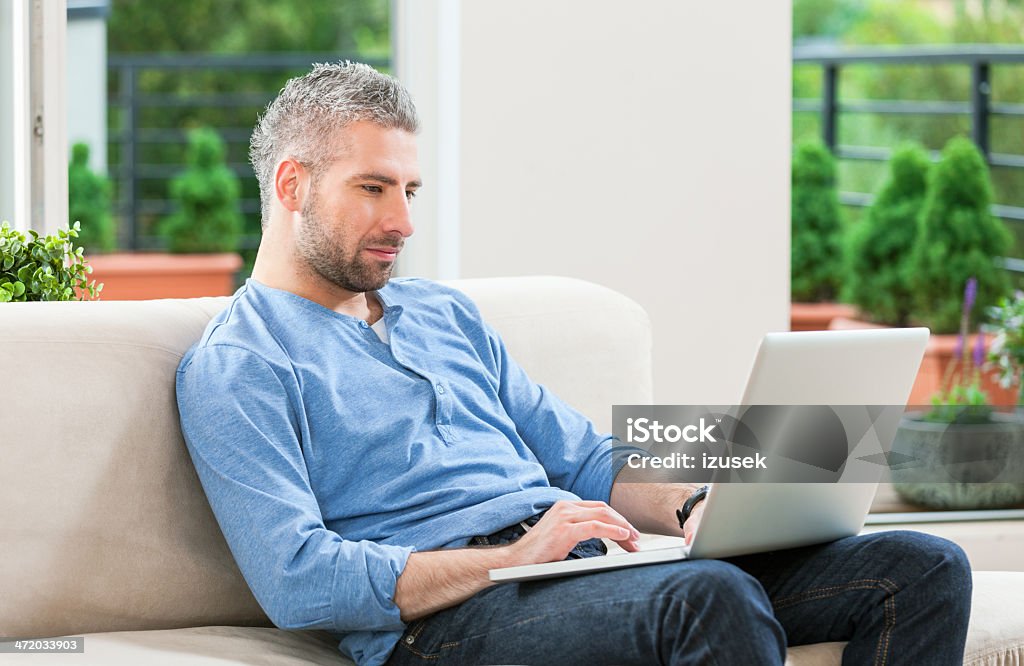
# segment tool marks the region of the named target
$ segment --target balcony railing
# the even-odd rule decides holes
[[[840,160],[887,161],[891,151],[885,147],[841,144],[839,129],[843,114],[863,114],[941,116],[970,116],[970,135],[991,167],[1018,170],[1024,169],[1024,155],[993,152],[990,140],[992,117],[1024,118],[1024,103],[993,103],[993,67],[1024,66],[1024,47],[997,45],[947,45],[937,46],[843,48],[832,46],[798,46],[793,49],[793,66],[820,66],[822,74],[820,99],[793,99],[793,113],[812,112],[819,114],[822,140]],[[970,77],[966,101],[922,100],[840,100],[842,70],[853,65],[879,67],[914,65],[919,66],[961,66],[969,69]],[[1017,238],[1024,236],[1024,207],[997,202],[992,208],[993,214],[1007,222]],[[871,205],[871,193],[842,191],[839,198],[845,205],[861,207]],[[1008,257],[1004,261],[1007,269],[1024,274],[1024,258]],[[1020,133],[1024,137],[1024,122]]]
[[[162,242],[154,231],[159,219],[174,211],[174,203],[168,197],[169,180],[184,168],[184,151],[188,126],[208,125],[217,131],[227,144],[228,165],[243,181],[241,211],[247,219],[240,249],[253,251],[259,244],[259,197],[255,178],[247,157],[249,139],[257,117],[275,96],[288,78],[308,71],[314,62],[329,62],[347,59],[357,60],[387,71],[390,64],[387,59],[370,59],[338,53],[271,53],[238,55],[187,54],[146,55],[109,55],[108,148],[111,175],[115,184],[119,247],[126,249],[162,249]],[[182,79],[187,79],[189,92],[180,92]],[[244,93],[237,89],[242,78],[246,87]]]

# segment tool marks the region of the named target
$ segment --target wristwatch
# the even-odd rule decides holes
[[[690,516],[697,503],[704,500],[709,491],[709,485],[704,485],[693,492],[684,503],[682,507],[675,512],[678,519],[681,530],[685,522]]]

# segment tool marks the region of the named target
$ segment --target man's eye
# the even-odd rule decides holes
[[[406,192],[407,199],[411,201],[413,199],[417,196],[417,192],[411,190]]]
[[[382,187],[377,185],[362,185],[363,189],[368,192],[378,194],[382,192]]]

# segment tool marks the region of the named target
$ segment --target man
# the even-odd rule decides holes
[[[959,664],[969,615],[970,572],[962,551],[945,541],[914,533],[893,533],[744,558],[678,562],[526,584],[490,584],[488,569],[602,554],[601,537],[634,551],[640,530],[691,538],[703,505],[693,501],[682,529],[676,513],[696,490],[688,485],[613,483],[622,462],[611,455],[612,438],[524,374],[466,296],[426,280],[388,279],[412,227],[409,205],[420,185],[415,138],[418,123],[412,102],[400,84],[364,65],[318,65],[308,75],[289,81],[253,132],[251,156],[261,189],[264,234],[252,277],[180,363],[177,386],[183,430],[198,473],[235,558],[259,602],[275,624],[286,629],[326,629],[339,635],[341,650],[361,664],[459,663],[464,664],[782,663],[787,644],[847,640],[845,663]]]

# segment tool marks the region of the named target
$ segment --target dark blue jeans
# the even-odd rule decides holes
[[[843,539],[829,544],[721,560],[697,560],[660,564],[535,582],[502,584],[485,589],[461,604],[410,623],[387,664],[584,664],[783,664],[786,646],[832,641],[848,641],[842,662],[847,665],[950,665],[962,663],[971,600],[971,572],[965,555],[954,543],[916,532],[886,532]]]

